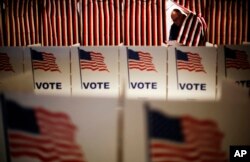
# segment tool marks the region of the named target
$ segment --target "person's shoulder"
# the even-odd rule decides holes
[[[171,28],[177,28],[178,26],[177,25],[173,23],[171,26]]]

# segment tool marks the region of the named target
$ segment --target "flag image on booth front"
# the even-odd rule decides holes
[[[180,70],[187,70],[191,72],[193,71],[196,72],[202,72],[206,73],[203,66],[201,62],[201,58],[199,54],[195,53],[188,52],[184,52],[179,50],[176,50],[176,55],[177,69]]]
[[[128,63],[129,69],[137,69],[141,71],[156,71],[154,64],[152,63],[152,59],[153,59],[150,53],[138,51],[139,52],[129,49],[128,50]]]
[[[4,53],[0,52],[0,71],[10,71],[14,72],[12,65],[11,66],[9,55],[8,57],[7,53]]]
[[[235,82],[235,84],[240,86],[240,87],[244,88],[244,90],[248,91],[250,87],[250,46],[248,45],[230,45],[226,46],[220,46],[218,49],[218,63],[219,61],[218,68],[218,86],[221,90],[222,83],[224,79],[230,82]],[[247,96],[249,92],[246,92]],[[221,96],[219,92],[219,97]]]
[[[26,48],[25,51],[25,55],[24,59],[25,70],[31,72],[33,76],[33,85],[35,93],[42,94],[54,94],[67,95],[71,95],[70,82],[70,57],[69,48],[67,47],[34,47],[30,48]]]
[[[171,46],[168,50],[169,55],[168,64],[168,95],[169,99],[194,99],[211,100],[215,99],[216,91],[216,68],[217,52],[215,48],[199,47],[195,48],[189,47],[180,47],[176,48]]]
[[[226,152],[222,151],[221,147],[224,135],[219,129],[217,123],[211,120],[202,120],[189,116],[179,116],[177,117],[168,115],[156,110],[152,110],[148,109],[147,112],[148,132],[149,140],[149,156],[152,162],[158,161],[156,162],[172,161],[176,162],[189,161],[200,161],[204,160],[213,161],[226,161],[227,157]]]
[[[99,53],[91,51],[89,52],[82,49],[78,49],[80,64],[80,69],[88,69],[94,71],[105,71],[109,72],[109,69],[108,71],[107,66],[104,61],[104,55],[103,57],[102,53]]]
[[[118,97],[119,93],[118,84],[119,83],[118,78],[118,48],[116,47],[79,47],[71,48],[72,76],[72,94],[75,95],[101,96],[112,97]]]
[[[1,47],[0,50],[0,90],[7,88],[4,86],[13,86],[11,85],[5,85],[5,82],[10,78],[12,78],[18,76],[23,75],[24,71],[23,64],[23,48],[21,47]],[[16,83],[17,82],[20,80],[16,79]]]
[[[59,68],[56,62],[56,58],[53,53],[41,52],[34,50],[31,49],[31,56],[32,62],[32,66],[34,70],[38,70],[38,69],[46,71],[52,71],[50,72],[56,71],[60,72]]]
[[[74,97],[54,95],[39,95],[32,93],[5,93],[0,99],[0,118],[5,126],[4,128],[0,122],[0,139],[8,139],[10,141],[4,140],[0,141],[0,150],[10,150],[9,156],[3,152],[3,157],[11,157],[11,162],[56,162],[54,161],[61,162],[101,162],[105,161],[112,162],[117,162],[117,108],[118,104],[116,98],[92,97],[74,96]],[[1,155],[0,159],[3,159]]]
[[[119,84],[126,84],[126,94],[128,98],[147,98],[166,99],[166,61],[167,57],[166,48],[162,47],[125,47],[120,49],[120,71],[121,69],[120,75],[121,79],[120,80],[124,82]]]
[[[60,112],[51,112],[41,107],[39,108],[32,109],[28,107],[24,107],[15,102],[10,100],[6,100],[6,104],[5,110],[7,115],[6,120],[8,140],[10,155],[13,158],[17,158],[26,157],[39,160],[42,162],[55,161],[74,161],[85,162],[82,148],[77,144],[75,140],[75,136],[77,128],[72,122],[70,118],[67,114]]]
[[[246,51],[238,50],[231,49],[227,47],[224,47],[225,57],[225,65],[226,69],[233,68],[237,69],[241,69],[245,70],[246,69],[250,69],[250,64],[248,58],[247,52]]]

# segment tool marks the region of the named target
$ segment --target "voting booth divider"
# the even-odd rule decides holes
[[[1,58],[0,67],[0,87],[2,91],[17,87],[29,87],[36,94],[60,95],[71,96],[84,96],[117,97],[121,94],[121,89],[125,88],[126,98],[137,98],[169,100],[215,100],[221,98],[221,87],[224,80],[234,82],[245,89],[247,96],[250,85],[250,45],[239,45],[237,46],[201,47],[186,47],[182,46],[160,47],[124,46],[104,47],[106,46],[94,47],[87,47],[83,46],[75,47],[0,47]],[[29,74],[26,80],[20,78],[24,74]],[[11,78],[15,80],[13,83],[9,81]]]

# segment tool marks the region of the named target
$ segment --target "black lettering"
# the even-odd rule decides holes
[[[130,84],[132,88],[133,89],[137,89],[135,88],[142,89],[157,89],[157,82],[131,82]]]
[[[157,89],[157,83],[156,82],[152,82],[152,89]]]
[[[138,88],[141,89],[145,88],[144,87],[144,84],[141,82],[138,83]]]
[[[193,85],[191,83],[187,83],[186,88],[188,90],[192,90],[193,89]]]
[[[92,89],[96,89],[97,85],[97,84],[92,82],[91,84],[90,82],[90,88]]]
[[[42,85],[42,83],[41,82],[37,83],[36,81],[35,86],[36,87],[39,89],[41,89]]]
[[[201,89],[202,91],[206,91],[206,84],[202,83],[204,84],[201,84]]]
[[[88,89],[89,85],[89,83],[86,83],[84,82],[82,83],[85,89]]]
[[[240,86],[248,88],[250,88],[250,80],[242,80],[234,82]]]
[[[56,85],[56,89],[62,89],[62,83],[61,82],[57,82]]]
[[[104,89],[110,89],[110,87],[109,82],[104,82]]]
[[[184,83],[185,84],[179,83],[179,85],[182,91],[185,87],[187,85]]]
[[[84,89],[90,89],[88,88],[95,89],[110,89],[110,83],[108,82],[86,82],[88,83],[83,82],[82,84],[83,84]]]
[[[186,89],[187,90],[195,90],[198,91],[196,90],[206,91],[206,84],[204,83],[179,83],[180,89],[182,90]]]
[[[62,89],[62,83],[60,82],[36,82],[35,85],[36,88],[39,89],[53,89],[51,90],[56,89]]]

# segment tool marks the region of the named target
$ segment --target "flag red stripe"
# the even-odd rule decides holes
[[[35,69],[39,69],[47,71],[56,71],[60,72],[59,68],[55,61],[56,61],[56,59],[53,54],[49,53],[45,53],[45,52],[41,55],[43,55],[43,60],[32,60],[34,70]]]
[[[104,62],[104,58],[101,53],[92,52],[90,53],[91,59],[92,60],[87,60],[81,59],[80,61],[80,65],[81,69],[89,69],[94,71],[98,70],[96,71],[106,71],[110,72],[109,71],[106,64]]]
[[[76,158],[68,158],[64,159],[64,157],[59,155],[55,155],[57,154],[51,156],[47,156],[42,154],[38,152],[36,152],[33,150],[19,150],[21,151],[17,150],[19,151],[11,151],[11,155],[14,157],[18,157],[27,156],[37,158],[41,160],[43,161],[41,162],[51,162],[60,160],[58,161],[63,162],[83,162],[85,161],[80,158],[74,157]]]
[[[183,116],[185,117],[181,117],[181,121],[182,125],[181,126],[183,134],[184,141],[172,141],[165,139],[159,139],[155,138],[151,139],[150,143],[150,147],[151,159],[156,162],[169,161],[177,162],[182,161],[192,162],[215,161],[226,161],[227,157],[226,153],[221,150],[222,139],[223,135],[219,130],[217,124],[212,121],[208,120],[199,120],[192,118],[188,116]]]
[[[8,134],[10,145],[11,155],[14,157],[19,157],[26,156],[36,158],[43,162],[52,161],[84,161],[82,152],[80,147],[76,144],[74,139],[75,135],[75,126],[71,122],[70,118],[66,114],[60,113],[56,113],[50,112],[41,108],[37,108],[39,109],[34,109],[40,133],[35,134],[23,131],[12,130],[12,129],[8,130]],[[53,123],[50,122],[53,121]]]
[[[46,153],[50,153],[55,152],[55,147],[58,147],[56,152],[62,155],[69,156],[67,155],[72,155],[78,157],[82,157],[82,153],[78,150],[79,148],[68,147],[66,148],[59,147],[52,144],[43,145],[35,143],[31,143],[17,142],[14,141],[13,143],[11,140],[10,147],[14,149],[11,150],[23,149],[21,150],[29,149],[31,148],[36,150],[39,151]]]
[[[187,53],[188,59],[187,61],[183,60],[177,60],[177,66],[179,70],[186,69],[184,70],[192,71],[201,72],[205,72],[203,65],[201,63],[201,56],[200,58],[199,54],[191,53]]]
[[[10,60],[9,56],[5,53],[0,53],[0,71],[10,71],[14,72],[12,65],[10,64]]]
[[[156,70],[152,62],[152,56],[148,53],[138,52],[139,58],[139,60],[129,59],[129,69],[138,69],[142,71],[144,70],[149,71],[156,71]]]

